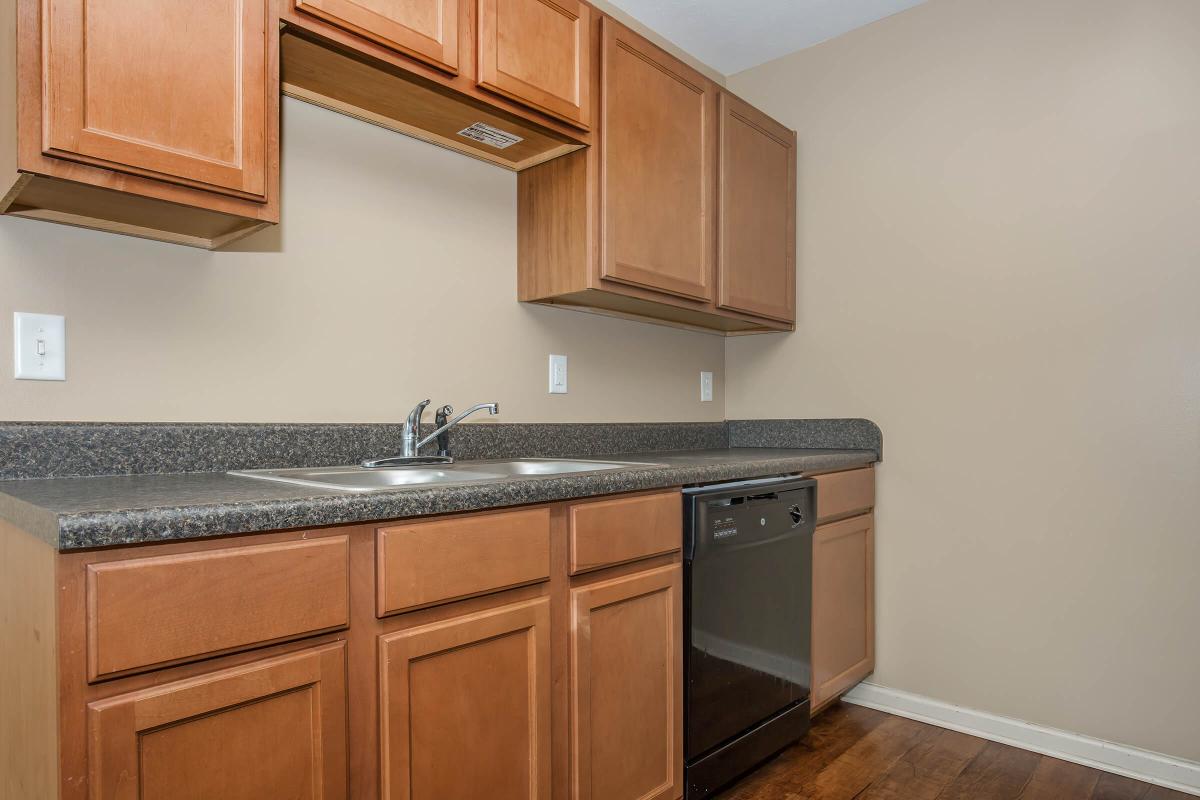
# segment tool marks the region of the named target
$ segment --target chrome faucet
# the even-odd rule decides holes
[[[431,400],[427,399],[416,405],[408,415],[402,431],[402,449],[399,455],[382,459],[363,461],[361,466],[365,468],[375,468],[423,464],[452,463],[454,458],[449,455],[448,446],[443,449],[445,453],[434,456],[420,456],[419,451],[421,447],[446,433],[473,413],[486,409],[491,416],[499,414],[499,403],[483,403],[475,405],[441,425],[425,438],[420,438],[420,426],[422,417]],[[453,407],[445,406],[439,412],[439,422],[453,412]]]

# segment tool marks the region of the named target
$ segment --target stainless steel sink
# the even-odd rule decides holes
[[[472,462],[432,466],[408,466],[384,468],[365,468],[358,466],[264,470],[230,471],[230,475],[326,489],[334,489],[355,492],[373,492],[405,487],[467,483],[523,476],[546,476],[647,466],[653,464],[633,462],[540,459],[520,459],[506,461]]]
[[[506,476],[525,476],[556,475],[583,472],[600,471],[643,466],[655,466],[647,463],[553,459],[520,459],[519,460],[488,462],[479,462],[469,467],[489,471],[501,472]]]

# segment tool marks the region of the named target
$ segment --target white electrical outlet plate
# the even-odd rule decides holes
[[[27,380],[66,381],[65,369],[66,359],[65,318],[62,316],[14,312],[14,378]]]
[[[568,377],[567,356],[550,354],[549,359],[549,393],[554,394],[564,394],[568,393]]]
[[[713,372],[702,371],[700,374],[700,400],[703,402],[711,402],[713,399]]]

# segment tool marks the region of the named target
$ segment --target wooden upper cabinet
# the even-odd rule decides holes
[[[89,797],[95,800],[173,800],[293,798],[300,800],[342,800],[348,796],[347,724],[344,644],[340,642],[92,702],[88,707]]]
[[[296,10],[311,14],[337,26],[450,73],[457,74],[459,69],[458,37],[459,25],[459,3],[467,0],[294,0]]]
[[[713,131],[716,93],[710,80],[610,18],[602,19],[601,118],[601,278],[702,301],[713,299],[713,199],[716,158]]]
[[[269,55],[275,52],[275,21],[267,16],[271,4],[262,0],[231,0],[221,3],[165,2],[158,0],[47,0],[42,4],[45,17],[42,145],[44,154],[256,200],[266,199],[268,174],[268,109],[278,85],[276,67]]]
[[[478,85],[585,129],[590,126],[591,14],[590,7],[577,0],[479,0],[478,27]]]
[[[719,109],[719,248],[718,265],[719,307],[787,322],[795,321],[796,164],[796,134],[737,97],[721,91]]]

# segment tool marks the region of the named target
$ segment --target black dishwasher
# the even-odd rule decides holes
[[[803,736],[808,731],[811,670],[812,539],[815,522],[815,480],[790,475],[684,489],[685,779],[687,800],[704,799]]]

